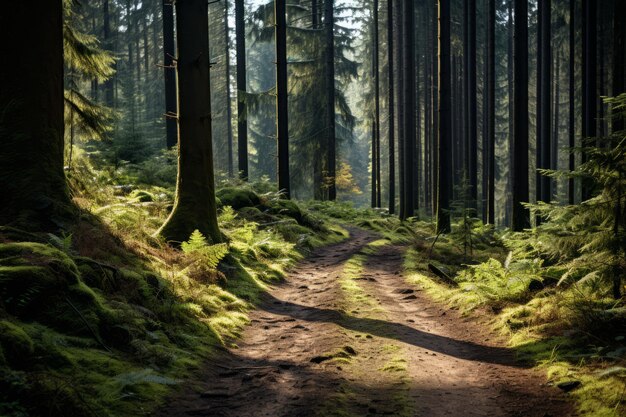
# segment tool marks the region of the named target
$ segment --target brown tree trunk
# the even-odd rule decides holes
[[[513,212],[512,227],[514,231],[520,231],[530,227],[530,219],[528,210],[522,204],[529,201],[528,149],[528,23],[528,0],[515,0],[514,51],[514,112],[513,117],[514,129],[513,136],[514,140],[513,153]]]
[[[287,28],[286,17],[286,0],[275,0],[274,4],[275,22],[276,75],[276,128],[278,148],[278,165],[277,163],[278,188],[283,194],[285,198],[290,199],[289,153],[288,116],[288,89],[287,56],[286,33]]]
[[[176,243],[186,241],[194,230],[199,230],[212,242],[218,242],[222,240],[217,221],[214,182],[212,142],[209,62],[208,7],[206,0],[185,0],[175,2],[178,53],[177,66],[178,96],[178,122],[179,134],[178,151],[179,155],[176,193],[173,211],[158,233],[168,241]]]
[[[447,233],[451,230],[449,209],[450,209],[449,201],[451,193],[451,124],[451,104],[450,95],[451,91],[450,66],[450,50],[451,46],[450,31],[450,0],[439,0],[439,7],[439,101],[438,167],[437,228],[437,233]]]
[[[388,133],[389,159],[389,213],[394,215],[395,211],[395,123],[395,110],[394,101],[395,97],[394,90],[394,54],[393,15],[394,13],[393,0],[387,0],[387,44],[388,52],[387,56],[388,64]]]
[[[238,168],[241,179],[247,180],[249,175],[248,167],[247,108],[245,96],[247,88],[246,65],[245,19],[244,12],[245,14],[244,0],[235,0],[236,47],[237,73],[237,87],[238,139]]]
[[[326,166],[324,171],[326,178],[324,182],[328,189],[328,199],[333,202],[336,198],[336,178],[336,154],[335,109],[335,84],[334,51],[334,0],[325,0],[324,22],[325,28],[326,51],[325,53],[326,63],[327,101],[327,122],[326,141],[327,151]]]
[[[50,0],[38,3],[36,13],[31,3],[18,1],[6,3],[0,16],[0,33],[7,41],[1,43],[0,52],[3,57],[15,57],[13,61],[0,66],[0,79],[4,81],[0,93],[0,141],[2,148],[0,155],[0,193],[2,200],[0,207],[0,225],[8,225],[31,230],[55,230],[69,226],[71,208],[63,167],[64,159],[63,23],[63,0]],[[19,30],[20,36],[14,36]]]

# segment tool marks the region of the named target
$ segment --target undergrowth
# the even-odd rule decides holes
[[[280,279],[288,267],[314,247],[346,238],[347,232],[318,218],[293,202],[280,200],[277,195],[251,186],[232,187],[221,192],[219,222],[228,243],[210,246],[199,232],[194,232],[180,250],[173,249],[154,235],[172,207],[172,189],[143,184],[127,172],[120,176],[95,169],[86,156],[78,156],[68,174],[75,202],[81,209],[73,227],[60,234],[31,233],[5,227],[0,228],[0,416],[130,416],[147,415],[165,399],[168,392],[217,351],[216,347],[230,343],[248,321],[247,314],[269,283]]]

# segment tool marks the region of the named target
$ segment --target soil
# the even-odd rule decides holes
[[[256,416],[516,416],[558,417],[575,415],[571,404],[559,389],[546,385],[543,373],[516,361],[512,351],[479,320],[463,317],[456,311],[430,300],[416,287],[406,283],[402,275],[402,247],[388,244],[364,255],[362,248],[379,237],[371,232],[351,228],[351,238],[339,244],[319,249],[290,271],[285,280],[271,289],[257,309],[251,313],[251,322],[234,348],[225,349],[167,401],[167,405],[157,412],[156,416]],[[345,289],[346,263],[357,256],[363,265],[348,280],[357,287],[356,294]]]

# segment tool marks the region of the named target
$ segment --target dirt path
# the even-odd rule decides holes
[[[377,239],[373,233],[353,229],[351,240],[318,251],[291,271],[286,281],[275,287],[251,316],[252,322],[245,331],[237,349],[228,350],[199,374],[199,378],[172,398],[157,416],[273,416],[520,416],[557,417],[574,415],[570,406],[556,389],[545,386],[541,375],[516,363],[508,350],[498,345],[493,336],[475,323],[431,302],[403,280],[401,273],[402,249]]]

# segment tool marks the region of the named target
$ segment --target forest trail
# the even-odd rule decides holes
[[[436,304],[420,294],[419,289],[406,283],[402,276],[402,248],[381,240],[373,233],[351,228],[351,238],[343,243],[319,249],[291,271],[285,281],[272,288],[256,311],[251,314],[251,323],[237,342],[238,348],[227,350],[196,375],[197,379],[172,397],[156,416],[273,416],[520,416],[557,417],[574,415],[573,409],[556,388],[546,386],[542,375],[515,362],[512,353],[496,338],[473,320],[461,317],[457,312]]]

